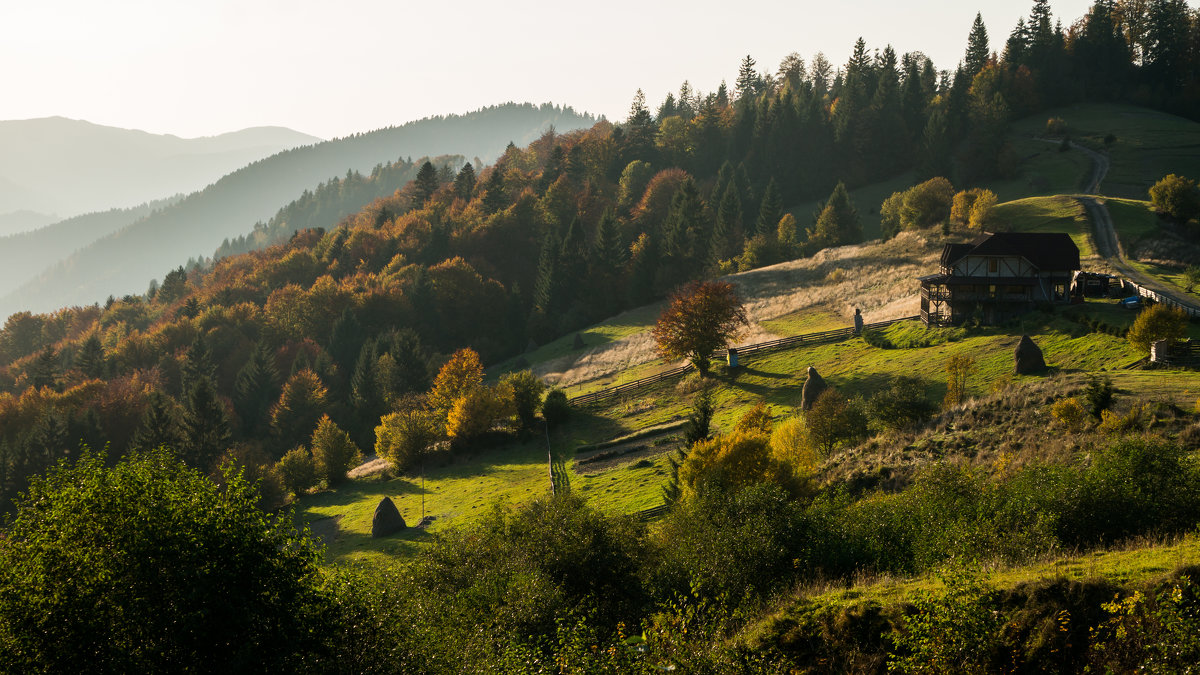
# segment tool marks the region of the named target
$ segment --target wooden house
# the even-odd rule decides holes
[[[985,324],[999,323],[1024,313],[1043,303],[1065,304],[1070,302],[1072,279],[1080,267],[1079,250],[1067,233],[984,233],[968,244],[946,244],[941,256],[939,273],[921,277],[921,316],[926,325],[935,326],[955,325],[973,317]]]

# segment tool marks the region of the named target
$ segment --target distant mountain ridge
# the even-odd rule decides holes
[[[281,127],[255,127],[210,137],[186,138],[102,125],[59,117],[0,121],[0,204],[0,215],[24,210],[67,217],[89,212],[129,207],[173,194],[192,192],[249,163],[287,149],[317,143],[322,139]]]
[[[108,213],[89,216],[97,226],[89,235],[59,242],[59,254],[46,258],[44,248],[36,251],[14,238],[0,240],[0,266],[39,255],[42,266],[37,276],[0,287],[0,318],[21,310],[41,311],[102,301],[108,296],[144,292],[150,280],[162,276],[191,257],[210,256],[226,240],[249,234],[257,222],[267,220],[282,207],[321,183],[354,171],[368,173],[377,166],[406,157],[456,155],[488,161],[500,155],[509,143],[527,144],[552,126],[563,132],[592,126],[597,118],[569,107],[508,103],[465,114],[431,118],[285,151],[244,167],[169,206],[130,218],[126,224],[117,224]],[[78,233],[80,223],[76,220],[71,229]]]

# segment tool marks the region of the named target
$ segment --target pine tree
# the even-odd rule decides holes
[[[588,250],[586,234],[580,220],[577,215],[571,220],[562,243],[559,259],[560,281],[564,305],[568,305],[587,296],[587,292],[584,286],[587,274],[587,256]]]
[[[964,71],[972,78],[981,71],[986,64],[990,56],[990,50],[987,31],[980,12],[976,14],[968,39],[968,45],[963,64]]]
[[[739,248],[737,240],[742,227],[741,202],[736,185],[732,181],[726,188],[720,202],[709,246],[710,259],[714,262],[730,259]]]
[[[624,266],[627,256],[627,250],[622,244],[615,212],[611,208],[604,211],[598,224],[591,258],[595,266],[601,270],[616,273]]]
[[[413,199],[413,208],[419,208],[425,204],[433,195],[439,187],[438,171],[429,160],[422,164],[413,183],[414,194]]]
[[[131,442],[131,447],[146,450],[163,447],[178,451],[184,450],[184,441],[174,403],[162,393],[155,391],[150,394],[147,409],[142,418],[141,425],[135,433]]]
[[[278,401],[271,409],[271,426],[279,442],[279,450],[286,450],[301,444],[307,440],[322,414],[324,414],[328,395],[327,389],[315,372],[306,369],[296,373],[284,384]]]
[[[552,228],[545,236],[539,258],[534,293],[534,307],[540,312],[551,317],[562,309],[563,290],[559,260],[561,253],[561,243]]]
[[[476,176],[473,165],[468,161],[460,170],[454,180],[454,190],[456,195],[460,198],[466,200],[470,200],[473,195],[476,182]]]
[[[863,233],[860,219],[843,182],[839,182],[818,217],[814,231],[810,237],[810,247],[821,248],[862,242]]]
[[[231,437],[230,423],[225,407],[218,398],[216,389],[211,379],[206,377],[200,377],[193,380],[186,394],[186,409],[182,426],[183,431],[182,456],[187,463],[206,472],[214,468],[222,455],[228,448]]]
[[[195,383],[201,379],[206,379],[215,385],[216,381],[216,368],[212,361],[211,354],[203,334],[198,332],[185,356],[181,369],[181,392],[185,394],[192,389]]]
[[[259,436],[266,433],[267,426],[266,415],[272,403],[278,397],[280,378],[273,354],[265,342],[259,342],[238,374],[235,384],[235,406],[242,424],[243,432],[248,436]]]
[[[755,96],[759,92],[761,81],[760,77],[755,69],[756,62],[749,54],[742,60],[739,70],[735,86],[735,94],[738,101]]]
[[[505,189],[503,174],[503,168],[501,164],[497,163],[490,171],[486,185],[486,190],[483,202],[484,209],[490,214],[495,213],[505,208],[508,204],[508,199]]]
[[[783,215],[783,210],[776,182],[772,176],[765,189],[755,226],[755,232],[750,234],[761,234],[774,237],[780,219]]]
[[[29,386],[35,389],[46,387],[57,389],[59,381],[59,367],[58,356],[52,346],[48,346],[39,353],[29,372]]]
[[[594,296],[595,302],[605,316],[614,313],[621,305],[620,284],[626,262],[627,251],[621,241],[615,212],[610,208],[604,211],[599,222],[590,258],[589,292]]]
[[[664,224],[665,242],[665,254],[671,268],[669,281],[672,285],[689,278],[706,256],[707,242],[705,222],[703,207],[696,184],[692,178],[688,176],[680,185],[673,196]]]
[[[75,361],[75,365],[86,378],[101,378],[105,373],[107,365],[103,348],[97,335],[93,333],[81,346]]]
[[[641,305],[647,303],[655,297],[655,284],[661,264],[661,253],[657,238],[647,233],[642,233],[631,246],[629,288],[629,300],[632,305]]]
[[[398,394],[422,392],[428,389],[431,383],[428,365],[428,356],[416,332],[406,327],[392,333],[390,337],[387,352],[393,357],[399,377],[403,383],[403,387],[397,390]]]
[[[332,326],[329,351],[336,363],[344,369],[348,369],[352,367],[366,337],[364,329],[351,308],[347,307]]]

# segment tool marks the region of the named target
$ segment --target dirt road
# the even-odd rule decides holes
[[[1108,260],[1113,269],[1118,273],[1162,296],[1167,302],[1181,306],[1191,314],[1200,314],[1200,307],[1176,289],[1168,286],[1160,281],[1141,272],[1128,264],[1110,213],[1105,204],[1097,198],[1089,196],[1078,196],[1078,200],[1085,208],[1094,227],[1093,237],[1098,253]],[[1072,148],[1086,155],[1091,159],[1092,167],[1085,190],[1086,195],[1098,195],[1100,185],[1109,170],[1109,160],[1105,155],[1075,143],[1070,142]]]

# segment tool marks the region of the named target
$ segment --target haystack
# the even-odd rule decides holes
[[[1028,335],[1023,335],[1014,352],[1015,374],[1033,374],[1043,372],[1046,368],[1042,351]]]
[[[395,505],[390,498],[384,497],[379,503],[374,513],[372,524],[372,537],[376,538],[386,536],[402,530],[406,528],[406,524]]]
[[[803,410],[810,410],[817,397],[829,387],[813,366],[809,366],[807,370],[807,377],[802,392],[801,406]]]

